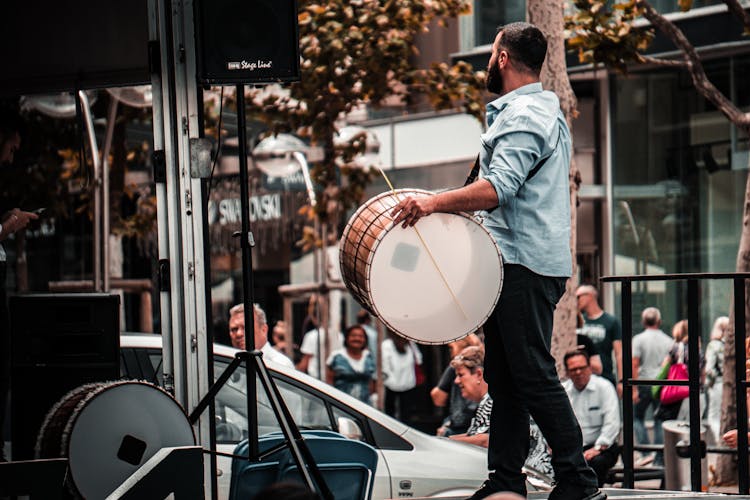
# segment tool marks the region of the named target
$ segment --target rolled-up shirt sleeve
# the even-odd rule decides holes
[[[490,131],[482,137],[482,143],[485,149],[489,154],[489,166],[483,173],[483,178],[491,183],[496,192],[499,206],[506,204],[515,196],[542,155],[545,147],[545,140],[541,133],[536,132],[525,117],[512,120],[502,128],[508,131],[495,135]]]

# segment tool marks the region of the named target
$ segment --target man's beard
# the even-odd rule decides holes
[[[498,94],[502,94],[503,88],[503,79],[497,64],[496,63],[489,66],[486,78],[486,84],[487,90],[493,93]]]

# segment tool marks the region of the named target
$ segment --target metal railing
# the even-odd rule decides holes
[[[750,494],[750,481],[748,469],[748,419],[746,401],[746,391],[748,387],[745,369],[746,356],[745,347],[745,280],[750,279],[750,273],[687,273],[675,274],[620,276],[609,276],[600,278],[603,283],[621,283],[623,403],[623,487],[634,489],[633,388],[639,386],[689,386],[690,460],[691,490],[698,492],[702,490],[701,477],[701,458],[705,452],[700,439],[701,422],[700,413],[700,351],[699,282],[707,280],[732,280],[735,309],[735,399],[737,408],[738,450],[746,450],[738,455],[738,479],[739,493],[745,495]],[[688,380],[632,379],[632,283],[646,281],[687,281],[688,331]]]

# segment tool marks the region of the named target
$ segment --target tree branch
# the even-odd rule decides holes
[[[696,50],[679,28],[656,11],[650,3],[644,0],[637,0],[637,4],[643,8],[644,17],[669,38],[683,54],[686,63],[686,67],[692,78],[695,87],[701,95],[713,104],[735,125],[750,133],[750,113],[745,113],[740,109],[715,87],[706,74]]]
[[[664,67],[683,68],[687,69],[688,65],[687,61],[683,60],[663,59],[637,54],[640,63],[647,64],[651,64],[660,66]]]
[[[746,32],[750,32],[750,13],[744,9],[738,0],[723,0],[726,5],[731,13],[741,21],[744,27]]]

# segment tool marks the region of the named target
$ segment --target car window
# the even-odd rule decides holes
[[[244,368],[239,368],[217,394],[215,401],[217,428],[216,432],[217,442],[237,442],[247,437],[248,433],[247,418],[246,386]],[[274,378],[276,385],[298,428],[303,429],[312,429],[335,430],[324,401],[317,396],[285,381]],[[281,430],[278,421],[267,396],[257,376],[256,378],[258,424],[260,435]],[[216,379],[227,368],[228,361],[221,359],[215,359],[215,373]]]

